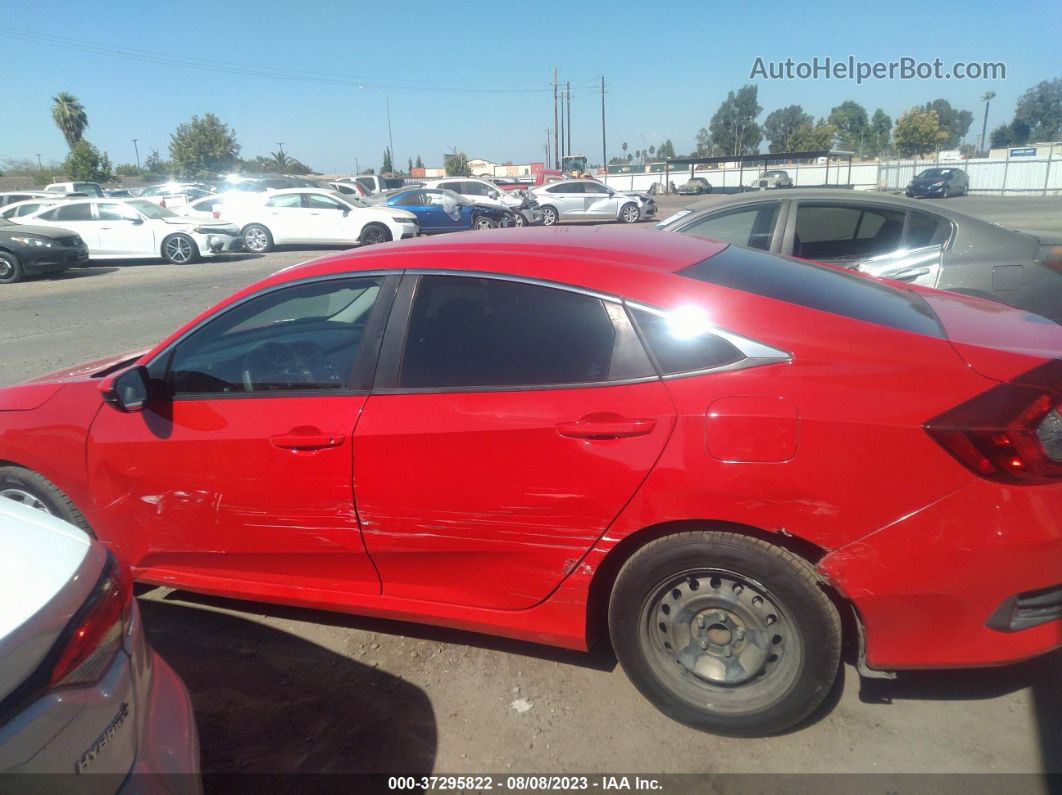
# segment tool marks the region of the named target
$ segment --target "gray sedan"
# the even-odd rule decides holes
[[[889,195],[842,190],[806,189],[786,191],[784,195],[767,197],[760,193],[682,210],[657,224],[664,230],[715,238],[747,247],[852,268],[869,274],[999,301],[1062,322],[1062,234],[1025,232],[1005,228],[959,212]]]

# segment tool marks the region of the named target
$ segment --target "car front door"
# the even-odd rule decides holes
[[[604,185],[598,185],[591,183],[583,183],[584,191],[584,213],[587,217],[606,218],[615,218],[618,214],[621,201],[627,197],[608,188]]]
[[[376,384],[356,430],[354,451],[356,494],[368,551],[379,570],[385,595],[486,608],[523,609],[540,602],[558,585],[609,526],[651,469],[673,428],[674,410],[663,384],[654,372],[620,303],[572,290],[493,277],[408,274],[403,280],[384,342]]]
[[[555,207],[562,218],[580,218],[585,214],[584,199],[584,184],[580,182],[560,182],[547,189],[547,199],[540,204],[550,204]]]
[[[313,235],[312,240],[324,243],[353,243],[357,236],[354,223],[350,217],[350,208],[336,200],[320,194],[306,193],[302,195],[304,206],[307,211],[305,226],[307,234]]]
[[[246,594],[259,582],[273,588],[296,588],[305,595],[339,592],[378,593],[379,579],[365,552],[352,494],[352,435],[367,397],[380,334],[399,277],[368,275],[307,282],[267,291],[230,307],[180,339],[149,365],[155,394],[141,412],[125,413],[104,405],[93,422],[87,443],[87,462],[97,515],[110,529],[122,552],[140,574],[157,583],[174,579],[206,588],[239,579]]]
[[[137,255],[147,257],[156,257],[160,255],[155,227],[164,222],[147,220],[134,208],[125,203],[96,203],[99,249],[101,256],[126,256]]]

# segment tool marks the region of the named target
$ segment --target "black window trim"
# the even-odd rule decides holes
[[[617,296],[573,285],[511,274],[477,271],[434,269],[410,269],[405,272],[391,311],[380,354],[372,395],[527,392],[611,387],[652,382],[661,380],[658,368],[639,333],[638,341],[654,369],[654,374],[641,377],[600,381],[526,385],[484,385],[449,387],[402,387],[398,385],[401,363],[417,288],[422,276],[447,276],[505,281],[562,290],[587,296],[623,307],[623,299]],[[617,327],[610,313],[609,317],[617,334],[621,334],[623,330]],[[636,323],[631,322],[631,328],[638,334]]]
[[[637,310],[660,317],[665,317],[669,311],[635,301],[624,300],[624,304],[629,318],[660,377],[665,381],[724,372],[729,372],[762,366],[778,364],[790,364],[793,359],[792,354],[769,345],[733,332],[713,324],[709,332],[723,339],[737,349],[745,358],[723,365],[673,373],[664,373],[651,348],[632,310]]]
[[[165,399],[171,401],[199,401],[249,399],[265,399],[340,396],[368,396],[372,390],[373,379],[378,365],[385,329],[392,310],[402,271],[386,270],[345,272],[287,282],[253,293],[233,303],[187,330],[144,364],[149,370],[152,366],[165,360],[164,367],[168,376],[175,349],[186,339],[209,324],[248,302],[273,293],[310,284],[376,277],[381,277],[380,291],[365,331],[365,336],[357,351],[348,387],[337,389],[268,390],[257,392],[165,394]],[[160,381],[164,389],[168,389],[168,383]]]

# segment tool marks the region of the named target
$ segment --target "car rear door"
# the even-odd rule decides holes
[[[367,548],[382,578],[384,595],[487,608],[522,609],[545,599],[605,531],[651,470],[674,425],[674,409],[620,303],[566,288],[499,277],[446,274],[406,274],[392,313],[375,385],[354,435],[355,487]]]
[[[276,243],[301,243],[308,242],[312,239],[308,230],[309,211],[303,208],[301,193],[283,193],[268,197],[265,201],[262,216]]]
[[[352,435],[366,400],[384,323],[399,277],[352,275],[273,288],[238,303],[197,327],[149,365],[157,395],[140,412],[128,413],[102,406],[88,434],[87,465],[96,511],[125,556],[143,577],[157,581],[171,580],[249,594],[296,588],[309,592],[378,593],[379,580],[362,543],[352,491]]]
[[[99,223],[93,211],[92,203],[88,201],[72,201],[63,203],[41,214],[38,218],[48,222],[48,225],[67,229],[79,235],[85,243],[89,250],[90,256],[96,258],[107,255],[101,251]],[[28,218],[25,223],[33,223]]]

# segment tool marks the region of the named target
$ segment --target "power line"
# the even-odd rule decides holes
[[[0,32],[11,38],[32,44],[44,45],[120,59],[251,77],[260,77],[343,86],[372,84],[377,87],[395,91],[412,91],[450,93],[538,93],[551,91],[553,86],[535,81],[500,82],[419,80],[293,69],[201,58],[85,41],[39,32],[0,27]]]

